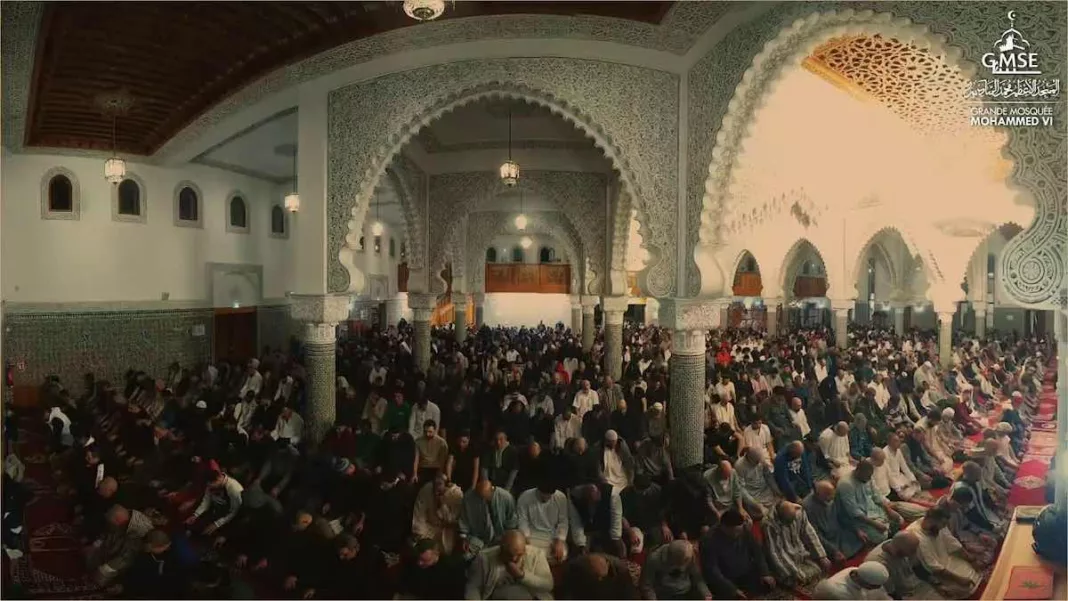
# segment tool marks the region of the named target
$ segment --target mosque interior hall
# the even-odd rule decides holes
[[[11,2],[0,4],[0,361],[4,369],[3,597],[33,599],[1068,599],[1068,123],[1068,5],[1059,1],[677,1],[379,0],[276,2]]]

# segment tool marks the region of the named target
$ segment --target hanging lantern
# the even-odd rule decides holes
[[[517,229],[521,231],[525,230],[528,224],[528,220],[526,216],[521,213],[515,219],[515,225]]]
[[[445,4],[444,0],[404,0],[403,5],[403,10],[409,17],[418,21],[428,21],[433,20],[441,16],[445,9]]]
[[[299,211],[300,207],[300,198],[297,192],[295,191],[288,194],[284,197],[284,206],[285,210],[291,213],[295,213]]]
[[[104,172],[105,178],[109,183],[117,185],[125,179],[126,171],[126,165],[123,159],[117,157],[113,157],[106,160],[104,166]]]
[[[513,187],[517,185],[519,176],[519,165],[515,161],[509,160],[500,165],[500,177],[504,184],[509,187]]]
[[[376,221],[371,228],[371,232],[373,236],[381,236],[384,231],[384,225],[380,221]]]
[[[520,241],[520,246],[524,249],[529,249],[533,243],[532,239],[528,236],[523,236]]]

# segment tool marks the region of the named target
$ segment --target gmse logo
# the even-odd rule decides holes
[[[1014,28],[1015,11],[1009,11],[1008,16],[1010,27],[1004,31],[995,46],[995,52],[990,52],[981,56],[981,63],[995,75],[1040,75],[1041,72],[1038,67],[1038,55],[1030,51],[1030,44],[1019,31]]]

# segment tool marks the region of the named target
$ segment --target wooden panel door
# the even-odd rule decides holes
[[[243,363],[256,356],[258,331],[257,324],[257,311],[255,307],[216,310],[214,320],[214,357],[216,361],[222,360]]]

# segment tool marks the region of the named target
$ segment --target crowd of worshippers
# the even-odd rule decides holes
[[[482,328],[458,344],[448,329],[433,330],[430,368],[423,374],[414,365],[412,329],[403,325],[339,341],[335,426],[319,444],[310,444],[302,415],[308,382],[299,353],[270,352],[241,365],[174,366],[160,378],[133,370],[116,384],[86,376],[84,391],[69,391],[54,377],[43,385],[55,461],[86,545],[87,567],[108,593],[133,598],[335,598],[518,599],[749,598],[781,591],[812,590],[817,598],[966,598],[976,590],[1006,528],[1006,495],[1027,440],[1051,346],[1046,340],[1007,337],[957,341],[950,369],[940,369],[932,335],[853,329],[848,352],[829,347],[830,330],[804,330],[773,337],[749,330],[712,330],[708,336],[704,462],[689,467],[671,464],[670,333],[653,326],[625,326],[622,382],[603,374],[604,341],[599,336],[588,353],[564,326],[523,329]],[[922,489],[953,487],[937,504],[922,502]],[[861,552],[868,556],[857,568],[842,567]]]

